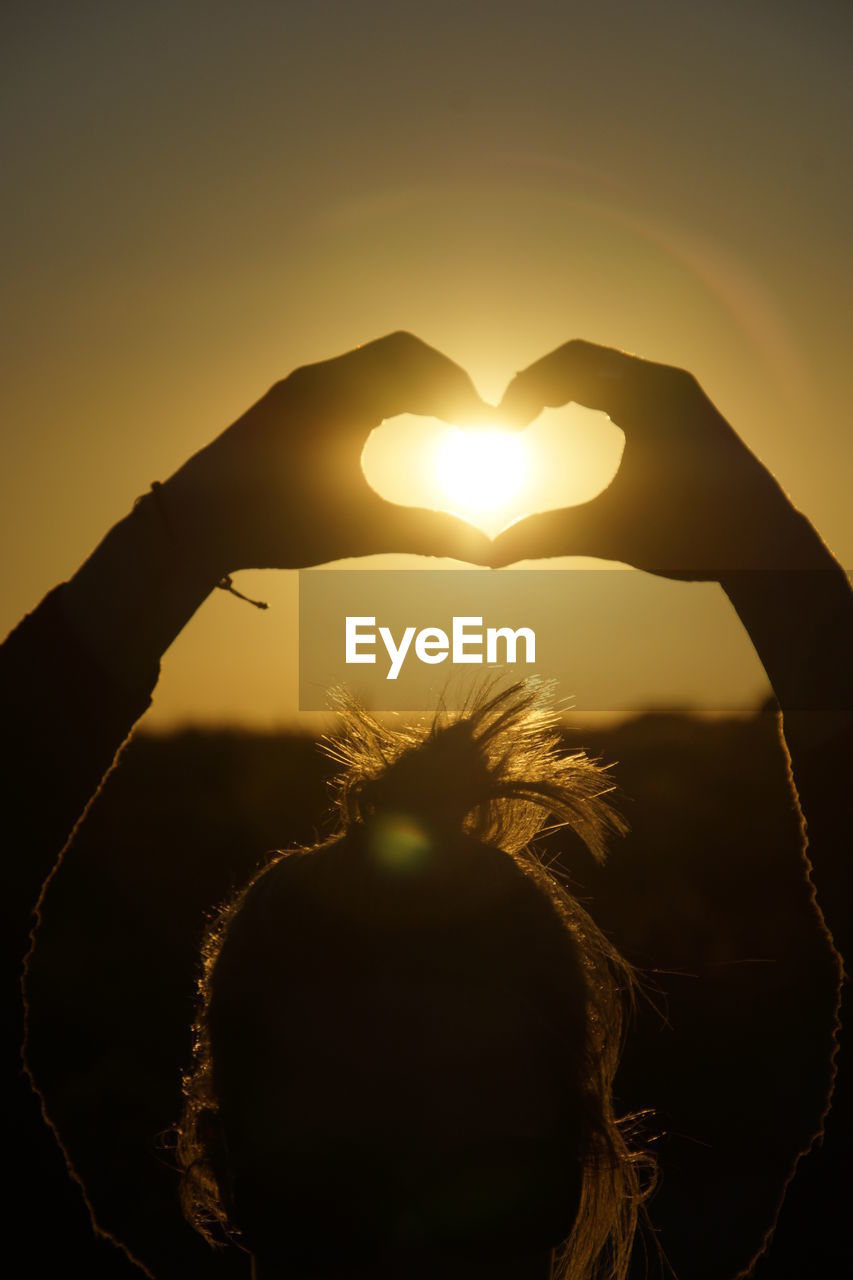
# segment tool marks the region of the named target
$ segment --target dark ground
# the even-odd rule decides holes
[[[620,1108],[625,1111],[652,1106],[664,1179],[650,1210],[662,1242],[681,1277],[723,1277],[743,1266],[767,1227],[790,1161],[814,1129],[828,1077],[829,1030],[834,991],[832,962],[812,907],[799,850],[798,825],[772,715],[705,724],[685,717],[648,715],[607,731],[572,736],[569,742],[613,760],[632,834],[617,843],[603,871],[564,837],[568,869],[587,908],[632,961],[646,971],[651,1000],[641,1002],[619,1075]],[[172,737],[136,736],[92,809],[48,892],[31,981],[31,1058],[51,1110],[101,1219],[163,1278],[248,1274],[244,1256],[213,1255],[182,1222],[176,1207],[176,1177],[165,1134],[179,1115],[181,1067],[187,1064],[198,945],[208,909],[246,879],[266,849],[314,840],[329,831],[328,762],[308,738],[188,731]],[[802,1222],[802,1256],[789,1244],[760,1265],[759,1277],[808,1275],[808,1222]],[[846,1189],[835,1188],[841,1212],[846,1213]]]

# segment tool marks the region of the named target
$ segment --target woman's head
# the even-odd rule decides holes
[[[595,1255],[622,1251],[637,1213],[637,1174],[612,1113],[611,1085],[620,1043],[623,998],[631,983],[628,969],[576,903],[526,848],[549,813],[572,825],[599,855],[607,828],[618,825],[606,804],[607,776],[584,757],[559,755],[553,723],[530,685],[480,698],[455,722],[441,715],[431,726],[390,729],[348,704],[343,738],[332,749],[341,762],[339,835],[314,849],[276,855],[220,917],[208,938],[194,1072],[187,1079],[187,1102],[181,1136],[185,1207],[201,1230],[227,1225],[264,1263],[307,1276],[384,1266],[405,1270],[407,1257],[501,1258],[543,1256],[572,1236],[570,1273],[586,1274]]]

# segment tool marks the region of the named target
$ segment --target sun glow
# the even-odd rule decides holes
[[[436,473],[442,491],[458,514],[471,516],[494,512],[505,506],[517,496],[525,482],[527,471],[526,449],[519,435],[495,428],[478,428],[464,430],[453,428],[440,441],[436,455]]]
[[[369,486],[385,501],[455,514],[494,537],[515,521],[533,513],[591,501],[611,483],[619,468],[625,435],[605,414],[572,404],[546,409],[523,431],[513,432],[497,421],[463,428],[434,418],[415,415],[398,415],[371,432],[362,455],[362,467]]]

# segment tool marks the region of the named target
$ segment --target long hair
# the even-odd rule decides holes
[[[615,787],[606,769],[580,751],[565,753],[548,686],[528,680],[497,691],[493,685],[481,688],[455,716],[441,707],[432,720],[394,723],[380,721],[342,692],[336,696],[342,729],[324,748],[340,767],[335,789],[340,828],[330,842],[313,848],[274,853],[250,883],[212,917],[204,939],[192,1065],[184,1080],[184,1107],[178,1133],[182,1207],[189,1222],[212,1244],[240,1240],[217,1136],[220,1106],[211,1022],[222,958],[246,908],[264,889],[264,881],[293,856],[310,858],[352,832],[367,829],[393,815],[406,815],[413,825],[398,827],[392,855],[404,858],[417,855],[417,833],[426,829],[445,842],[455,833],[501,853],[550,906],[578,956],[584,987],[580,1080],[584,1121],[581,1153],[566,1152],[566,1160],[581,1157],[580,1189],[576,1215],[568,1238],[554,1252],[552,1274],[563,1280],[625,1280],[642,1205],[654,1182],[654,1161],[632,1147],[636,1118],[617,1119],[612,1086],[635,993],[634,972],[557,875],[538,856],[534,842],[548,821],[575,831],[595,859],[603,860],[607,838],[626,829],[611,803]]]

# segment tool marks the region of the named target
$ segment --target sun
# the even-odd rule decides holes
[[[444,494],[457,514],[473,516],[497,511],[516,497],[525,483],[527,472],[526,452],[519,436],[499,428],[480,427],[467,429],[451,428],[439,443],[436,454],[436,470],[438,481]]]

